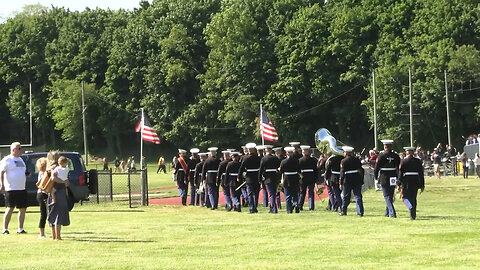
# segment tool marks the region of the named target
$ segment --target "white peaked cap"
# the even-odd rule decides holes
[[[264,148],[267,149],[272,149],[273,147],[273,145],[264,145]]]
[[[347,146],[343,146],[342,149],[343,150],[346,152],[351,152],[355,149],[353,147]]]
[[[182,149],[178,149],[178,153],[183,154],[187,152],[186,150]]]
[[[205,157],[209,154],[207,153],[206,153],[202,152],[204,153],[199,153],[199,156],[201,157]]]
[[[407,151],[415,151],[416,149],[417,148],[410,146],[404,147],[404,150]]]
[[[288,143],[292,146],[299,146],[300,144],[300,142],[290,142]]]
[[[303,150],[309,150],[312,148],[308,145],[302,145],[299,147]]]
[[[258,150],[263,150],[266,148],[262,145],[257,145],[255,148]]]
[[[218,150],[218,147],[212,147],[208,148],[208,151],[215,152]]]
[[[287,146],[289,147],[284,147],[284,150],[287,152],[294,152],[295,150],[295,148],[291,146]]]
[[[245,148],[249,149],[253,149],[257,146],[256,145],[255,143],[247,143],[245,146]]]
[[[197,148],[192,148],[191,150],[190,148],[190,153],[195,153],[193,154],[198,153],[199,153],[200,150]]]
[[[222,150],[222,154],[229,154],[232,152],[228,150],[224,150],[223,152]]]
[[[390,139],[385,139],[380,141],[383,142],[381,143],[388,145],[389,144],[393,144],[394,141]]]

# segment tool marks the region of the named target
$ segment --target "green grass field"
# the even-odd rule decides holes
[[[54,241],[50,239],[37,239],[38,207],[28,208],[25,228],[29,233],[25,235],[0,235],[3,248],[0,269],[212,269],[414,269],[419,268],[442,269],[478,269],[480,265],[480,217],[478,209],[480,180],[472,178],[464,180],[460,177],[448,177],[438,181],[429,176],[425,193],[419,195],[418,220],[411,221],[403,204],[397,199],[396,204],[398,219],[383,218],[385,207],[382,194],[371,190],[364,193],[365,217],[361,218],[355,215],[354,204],[349,205],[349,216],[341,217],[334,213],[325,211],[326,201],[317,201],[317,211],[287,215],[284,207],[278,215],[267,214],[267,209],[260,207],[258,214],[227,212],[221,210],[213,211],[197,207],[153,206],[130,209],[113,204],[103,205],[77,205],[71,213],[71,225],[63,229],[63,241]],[[14,232],[17,225],[15,213],[9,229]]]

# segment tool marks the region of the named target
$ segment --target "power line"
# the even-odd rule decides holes
[[[477,99],[477,101],[449,101],[450,103],[461,104],[480,104],[480,103]]]
[[[360,83],[359,83],[350,89],[320,104],[303,111],[295,114],[289,115],[291,116],[283,117],[286,119],[297,116],[315,109],[324,105],[350,92],[356,89],[363,84],[366,80],[365,80]]]

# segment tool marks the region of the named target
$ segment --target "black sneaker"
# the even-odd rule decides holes
[[[9,231],[8,230],[4,230],[2,234],[7,235],[9,234]]]
[[[27,232],[26,231],[22,229],[22,231],[17,231],[17,234],[26,234]]]

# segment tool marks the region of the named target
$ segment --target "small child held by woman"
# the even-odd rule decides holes
[[[52,178],[54,175],[58,178],[63,181],[67,181],[68,179],[69,170],[68,165],[68,160],[65,156],[60,156],[58,160],[58,162],[59,166],[55,167],[54,172],[53,170]],[[56,202],[56,198],[55,194],[56,190],[55,188],[52,188],[51,193],[51,198],[52,198],[51,202],[48,206],[55,204]],[[66,189],[66,194],[68,197],[68,189]]]

